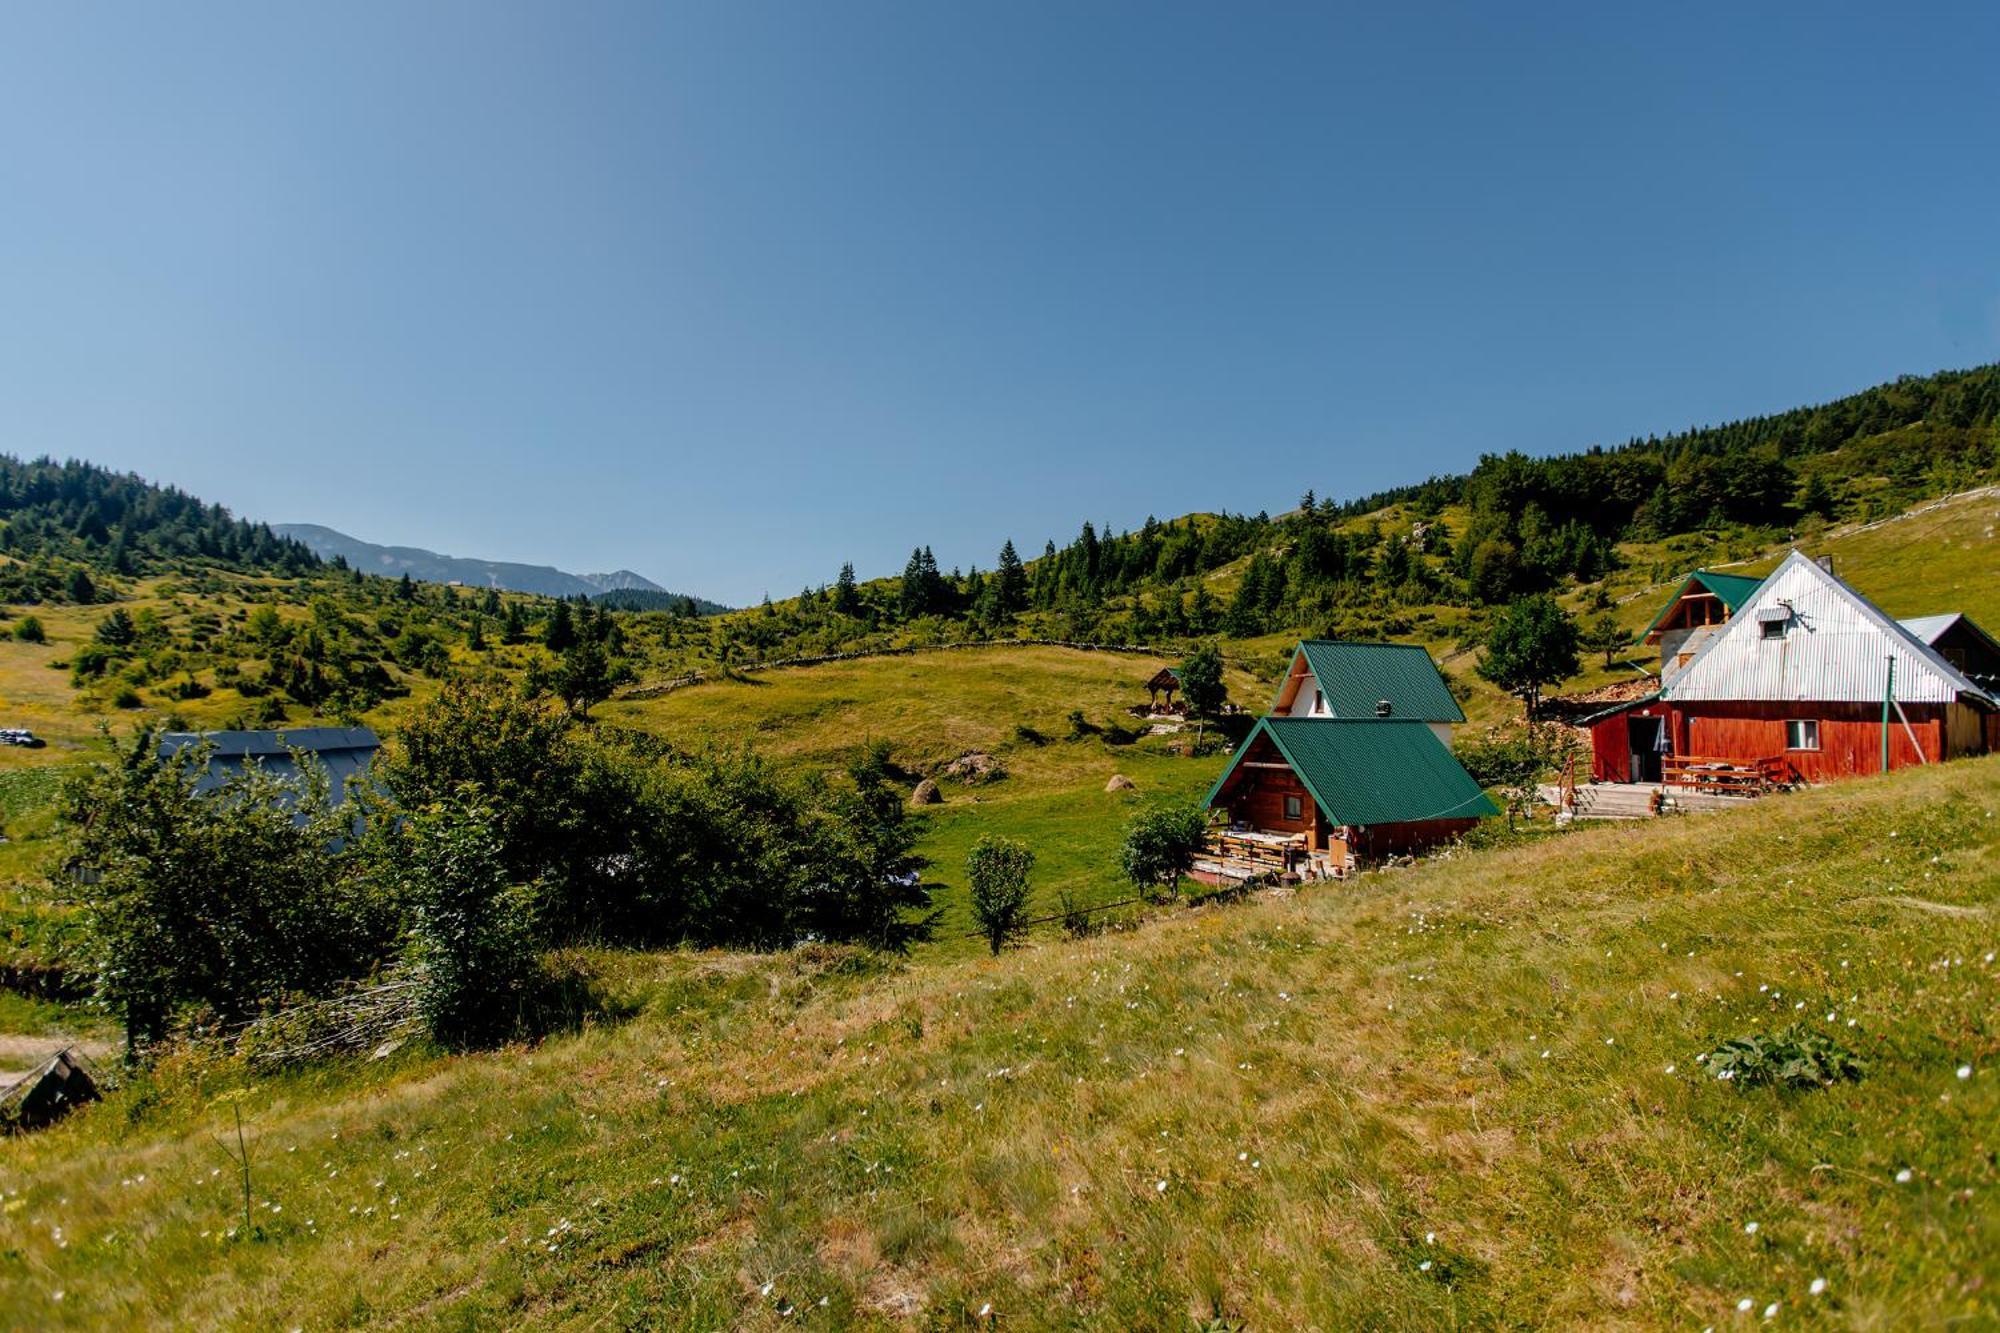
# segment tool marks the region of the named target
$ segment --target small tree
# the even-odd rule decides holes
[[[1211,716],[1218,713],[1226,699],[1226,690],[1222,681],[1223,662],[1219,651],[1211,644],[1203,644],[1188,654],[1178,669],[1184,699],[1189,710],[1198,716]]]
[[[14,629],[14,637],[21,642],[41,644],[47,641],[45,628],[39,618],[33,615],[26,615]]]
[[[1600,617],[1591,623],[1581,640],[1580,647],[1586,651],[1603,653],[1605,668],[1610,669],[1613,655],[1629,645],[1630,637],[1609,614]]]
[[[1498,614],[1485,639],[1485,654],[1477,669],[1479,676],[1522,698],[1529,718],[1534,717],[1544,686],[1562,681],[1577,672],[1579,639],[1576,621],[1545,592],[1517,599]]]
[[[973,845],[967,859],[969,897],[973,915],[996,957],[1005,944],[1023,931],[1028,897],[1028,877],[1035,860],[1033,851],[1017,840],[989,834],[981,836]]]
[[[544,631],[544,644],[551,652],[560,653],[568,649],[578,638],[571,608],[567,600],[557,600]]]
[[[1196,856],[1206,844],[1208,815],[1204,808],[1192,805],[1151,810],[1140,814],[1129,827],[1121,851],[1121,867],[1129,879],[1142,888],[1169,896],[1178,893],[1180,879],[1189,871]]]
[[[535,965],[530,900],[510,883],[491,815],[468,787],[457,799],[420,809],[408,819],[399,867],[402,895],[412,911],[410,956],[419,969],[418,1010],[433,1038],[449,1048],[468,1048],[506,1039],[516,1029]]]
[[[627,664],[609,657],[602,643],[594,636],[578,638],[562,654],[550,678],[551,687],[574,716],[587,717],[592,706],[609,698],[617,686],[631,680],[632,672]]]
[[[122,607],[117,607],[96,626],[95,635],[97,641],[108,646],[123,647],[131,645],[139,635],[131,615]]]

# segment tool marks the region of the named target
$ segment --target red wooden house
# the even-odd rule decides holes
[[[1970,674],[1976,661],[2000,671],[2000,647],[1963,616],[1929,618],[1906,625],[1892,619],[1820,564],[1795,551],[1745,598],[1690,660],[1677,666],[1657,694],[1586,719],[1593,738],[1593,779],[1602,782],[1674,782],[1736,767],[1776,780],[1813,782],[2000,750],[2000,707],[1990,686]]]

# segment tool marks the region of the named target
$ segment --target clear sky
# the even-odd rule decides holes
[[[843,558],[878,576],[928,542],[944,565],[990,563],[1004,537],[1030,552],[1089,518],[1120,528],[1197,509],[1284,510],[1307,486],[1341,497],[1468,466],[1485,450],[1558,451],[1819,400],[1892,377],[2000,359],[2000,6],[1259,5],[1062,3],[341,4],[11,4],[0,28],[0,450],[85,457],[175,483],[257,519],[323,522],[367,539],[589,570],[629,566],[673,587],[739,603],[832,579]]]

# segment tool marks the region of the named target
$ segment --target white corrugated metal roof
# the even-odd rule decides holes
[[[1949,703],[1964,695],[1991,704],[1989,696],[1908,629],[1889,618],[1863,596],[1796,550],[1770,575],[1732,619],[1661,692],[1666,701],[1873,702],[1883,699],[1889,658],[1895,658],[1895,697],[1906,702]],[[1789,610],[1782,637],[1764,638],[1760,612]]]
[[[1915,637],[1927,645],[1934,644],[1941,635],[1960,619],[1961,613],[1947,613],[1943,614],[1901,619],[1898,623]]]

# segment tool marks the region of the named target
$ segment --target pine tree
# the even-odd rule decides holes
[[[844,562],[835,583],[832,598],[832,608],[838,615],[851,616],[858,614],[861,604],[853,564],[849,562]]]
[[[578,641],[571,606],[566,600],[558,600],[544,629],[543,643],[552,652],[561,653]]]
[[[993,582],[993,594],[994,604],[1001,618],[1011,617],[1027,607],[1027,581],[1025,567],[1010,539],[1004,543],[999,555]]]

